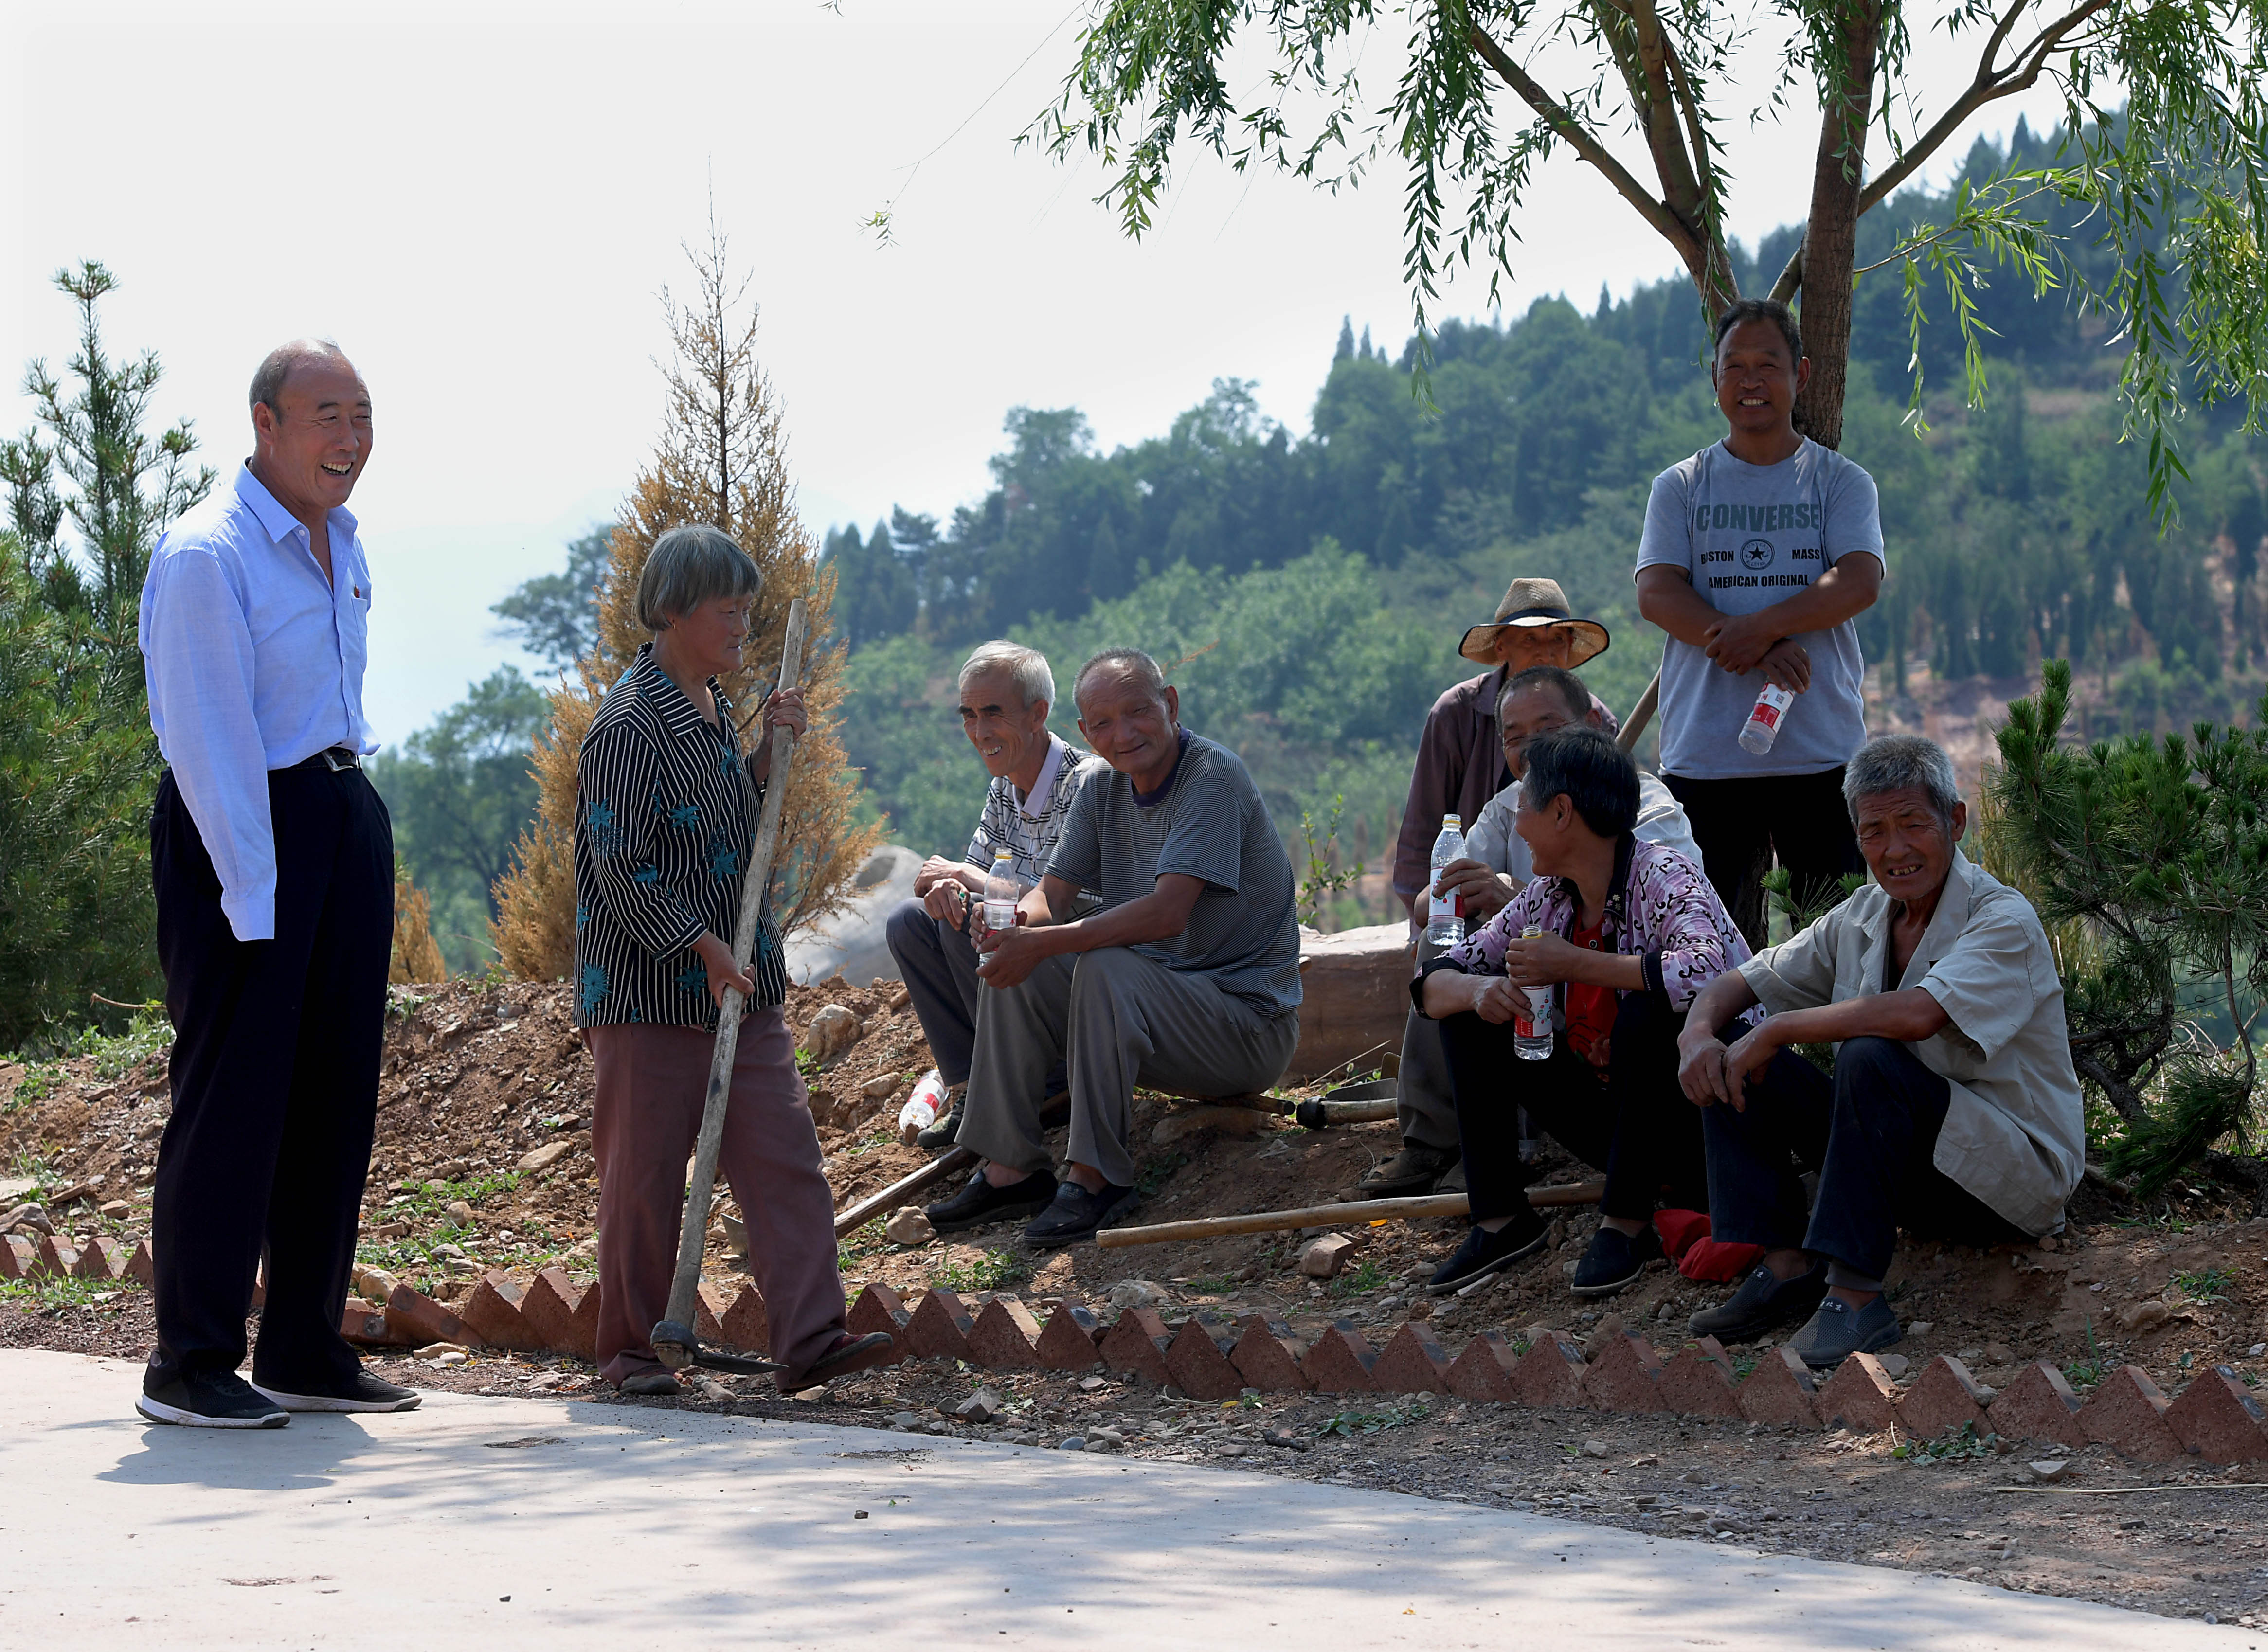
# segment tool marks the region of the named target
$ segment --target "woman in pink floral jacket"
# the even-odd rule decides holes
[[[1517,828],[1530,850],[1537,876],[1483,928],[1425,967],[1411,985],[1418,1010],[1439,1023],[1455,1098],[1474,1226],[1462,1247],[1432,1277],[1434,1293],[1452,1291],[1542,1249],[1547,1225],[1526,1201],[1515,1113],[1522,1107],[1574,1155],[1606,1174],[1602,1224],[1573,1278],[1575,1294],[1603,1296],[1628,1287],[1662,1252],[1650,1220],[1663,1197],[1680,1208],[1708,1208],[1701,1121],[1678,1085],[1676,1041],[1697,994],[1751,954],[1703,870],[1680,852],[1634,838],[1639,787],[1632,759],[1595,730],[1573,729],[1545,735],[1530,746]],[[1515,1047],[1532,1009],[1530,988],[1548,993],[1550,1055],[1524,1060]]]

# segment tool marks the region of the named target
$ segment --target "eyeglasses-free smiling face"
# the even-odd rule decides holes
[[[1035,743],[1045,744],[1049,704],[1041,699],[1026,707],[1012,672],[1003,670],[983,672],[971,678],[960,697],[959,714],[963,730],[990,774],[996,777],[1012,776],[1025,765]]]
[[[294,362],[276,398],[279,407],[259,404],[253,412],[262,481],[279,502],[298,515],[303,510],[326,512],[346,505],[371,453],[373,434],[371,395],[357,370],[343,358],[312,356]]]
[[[1515,781],[1523,780],[1527,772],[1526,747],[1543,734],[1576,726],[1587,720],[1587,708],[1584,717],[1576,716],[1557,690],[1547,684],[1537,683],[1506,697],[1499,711],[1500,741],[1506,761]]]

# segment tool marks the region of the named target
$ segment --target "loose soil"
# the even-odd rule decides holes
[[[2053,1486],[1998,1450],[1895,1456],[1891,1439],[1778,1432],[1738,1424],[1489,1407],[1424,1397],[1257,1398],[1213,1406],[1097,1376],[1004,1375],[921,1363],[868,1373],[791,1400],[756,1379],[726,1379],[718,1398],[622,1402],[571,1359],[479,1356],[449,1368],[399,1356],[372,1359],[379,1374],[424,1387],[738,1412],[1054,1448],[1079,1437],[1098,1449],[1447,1498],[1783,1552],[1974,1577],[2002,1585],[2230,1622],[2268,1599],[2268,1466],[2152,1468],[2093,1448]],[[394,991],[361,1259],[451,1300],[488,1267],[592,1273],[597,1186],[588,1144],[593,1074],[560,985],[457,984]],[[1955,1353],[1994,1387],[2036,1358],[2066,1366],[2077,1379],[2132,1361],[2171,1393],[2215,1363],[2254,1382],[2268,1374],[2268,1228],[2243,1197],[2200,1180],[2144,1207],[2088,1182],[2058,1242],[1992,1251],[1904,1244],[1890,1284],[1910,1334],[1895,1351],[1916,1371],[1935,1353]],[[1041,1314],[1064,1298],[1103,1307],[1114,1285],[1144,1281],[1165,1313],[1268,1311],[1307,1334],[1344,1317],[1382,1342],[1403,1317],[1425,1316],[1452,1353],[1473,1332],[1550,1324],[1593,1339],[1623,1323],[1672,1346],[1688,1315],[1724,1294],[1659,1267],[1611,1303],[1584,1305],[1565,1290],[1595,1218],[1585,1212],[1555,1219],[1550,1250],[1472,1299],[1427,1299],[1422,1280],[1460,1235],[1454,1221],[1359,1228],[1350,1269],[1328,1285],[1297,1274],[1298,1235],[1246,1235],[1174,1245],[1022,1255],[1012,1223],[901,1250],[873,1223],[841,1244],[844,1284],[1016,1293]],[[0,1066],[0,1176],[31,1176],[70,1198],[61,1228],[130,1241],[146,1235],[150,1176],[167,1109],[163,1049],[124,1066],[116,1052],[41,1066]],[[1391,1124],[1149,1145],[1168,1099],[1138,1099],[1142,1222],[1332,1202],[1396,1146]],[[839,1209],[927,1162],[894,1135],[895,1112],[930,1057],[895,983],[858,988],[839,979],[792,990],[787,1016],[799,1033],[829,1002],[859,1016],[861,1036],[832,1066],[813,1074],[813,1109]],[[146,1292],[0,1285],[0,1344],[144,1357],[154,1334]],[[1000,1398],[1001,1415],[982,1428],[953,1420],[950,1409],[983,1386]],[[728,1286],[740,1277],[721,1219],[711,1229],[708,1276]],[[1546,1180],[1578,1180],[1576,1166],[1546,1162]],[[516,1169],[531,1152],[559,1147],[539,1169]]]

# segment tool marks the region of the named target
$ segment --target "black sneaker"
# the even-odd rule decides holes
[[[1760,1264],[1753,1269],[1731,1298],[1717,1307],[1694,1314],[1688,1322],[1690,1334],[1712,1336],[1725,1345],[1749,1341],[1782,1324],[1806,1320],[1818,1306],[1827,1289],[1825,1264],[1818,1263],[1806,1272],[1786,1281],[1778,1280],[1769,1267]]]
[[[926,1207],[925,1213],[934,1229],[942,1233],[1026,1215],[1045,1209],[1056,1194],[1058,1185],[1052,1173],[1042,1169],[1005,1187],[996,1187],[987,1181],[981,1166],[961,1192],[947,1199]]]
[[[1501,1230],[1491,1234],[1476,1226],[1470,1228],[1461,1248],[1435,1270],[1426,1288],[1431,1294],[1447,1294],[1542,1250],[1548,1237],[1548,1224],[1530,1207],[1523,1216],[1516,1214]]]
[[[927,1128],[918,1132],[915,1138],[916,1145],[925,1150],[935,1152],[954,1146],[962,1117],[961,1109],[956,1104]]]
[[[1101,1193],[1091,1192],[1073,1181],[1060,1184],[1049,1207],[1027,1228],[1022,1237],[1038,1248],[1058,1248],[1090,1239],[1112,1216],[1131,1206],[1137,1196],[1133,1187],[1107,1184]]]
[[[344,1383],[284,1384],[255,1381],[249,1385],[254,1391],[291,1412],[394,1412],[416,1409],[422,1402],[422,1394],[413,1389],[394,1385],[359,1370]]]
[[[1832,1369],[1854,1352],[1875,1353],[1903,1339],[1903,1328],[1885,1297],[1878,1294],[1874,1301],[1857,1309],[1831,1296],[1822,1297],[1812,1316],[1787,1346],[1814,1369]]]
[[[1650,1223],[1633,1236],[1602,1224],[1596,1231],[1572,1278],[1570,1288],[1580,1297],[1612,1294],[1636,1282],[1647,1265],[1665,1256],[1659,1238]]]
[[[136,1412],[152,1422],[180,1426],[245,1429],[284,1427],[291,1420],[288,1410],[261,1394],[233,1371],[192,1371],[174,1373],[159,1381],[155,1372],[145,1374],[144,1391],[136,1401]]]

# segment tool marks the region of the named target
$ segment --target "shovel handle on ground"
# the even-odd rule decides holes
[[[1391,1220],[1408,1221],[1469,1214],[1469,1195],[1454,1193],[1361,1201],[1185,1221],[1145,1227],[1106,1228],[1095,1235],[1100,1248],[1116,1248],[1251,1233],[1334,1227]],[[1595,1203],[1603,1196],[1603,1181],[1592,1181],[1570,1184],[1527,1188],[1528,1202],[1535,1208],[1563,1207]]]
[[[714,1369],[771,1371],[784,1368],[767,1361],[743,1360],[702,1350],[694,1331],[697,1288],[744,1000],[738,988],[727,987],[723,996],[692,1174],[687,1194],[677,1269],[664,1320],[654,1327],[650,1341],[663,1366],[675,1371],[697,1364]],[[760,926],[760,912],[777,849],[788,769],[796,739],[790,728],[776,726],[772,734],[771,760],[757,835],[740,892],[733,955],[737,972],[747,974]],[[805,602],[799,597],[790,603],[778,690],[799,687],[806,622]]]

